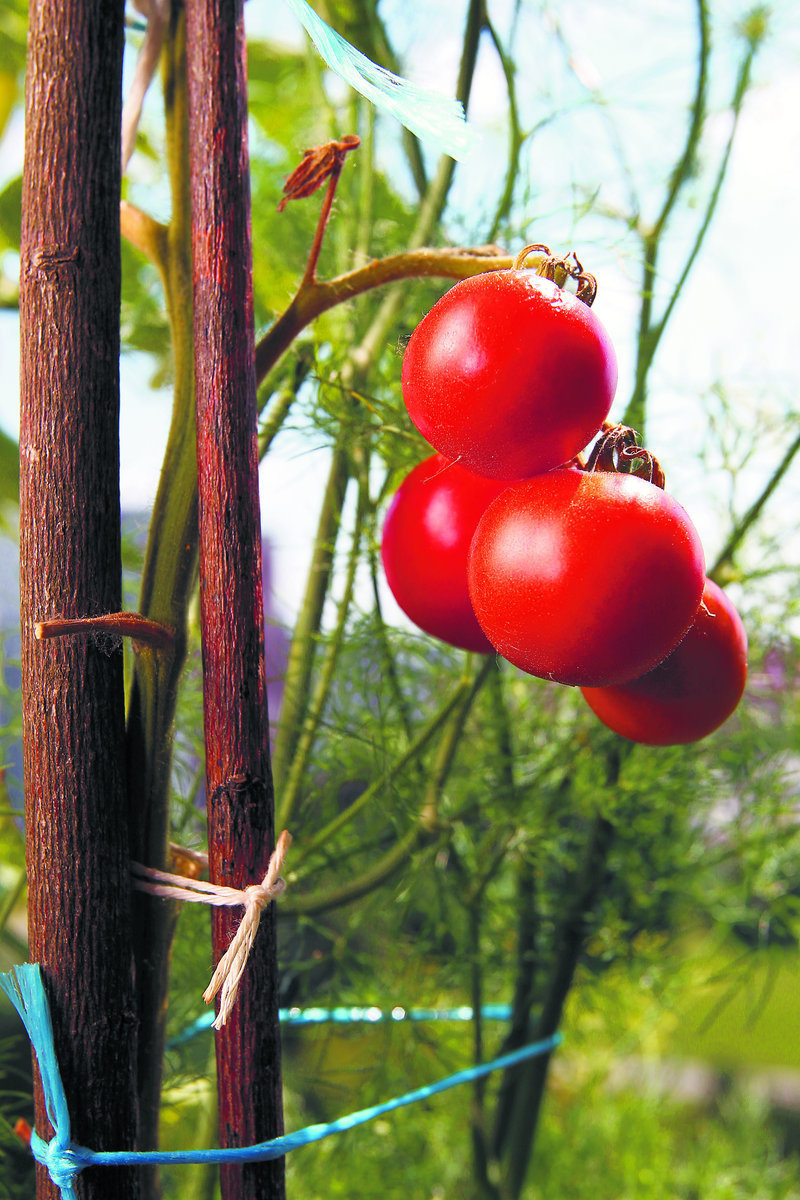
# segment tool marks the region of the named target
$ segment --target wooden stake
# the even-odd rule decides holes
[[[193,228],[194,316],[200,546],[200,574],[210,878],[216,883],[242,888],[266,873],[275,840],[265,680],[249,187],[245,47],[241,0],[186,0]],[[266,908],[231,1017],[216,1035],[220,1141],[223,1146],[242,1145],[276,1137],[283,1130],[274,904]],[[284,1200],[284,1171],[282,1161],[221,1168],[222,1200]],[[218,909],[212,917],[214,960],[221,958],[236,931],[237,913]]]
[[[108,654],[91,637],[36,641],[33,624],[55,615],[68,618],[118,611],[121,605],[119,494],[120,127],[124,0],[30,0],[26,91],[27,95],[20,282],[21,364],[20,506],[23,719],[27,849],[29,954],[40,964],[52,1011],[55,1041],[76,1141],[98,1149],[136,1148],[136,1020],[134,1012],[125,775],[122,650]],[[82,1200],[136,1200],[139,1175],[130,1167],[82,1175],[76,1189]],[[59,1192],[42,1167],[37,1169],[38,1200],[57,1200]],[[37,1134],[51,1136],[38,1080],[35,1089]]]

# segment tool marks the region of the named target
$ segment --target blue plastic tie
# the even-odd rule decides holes
[[[78,1174],[87,1166],[117,1166],[238,1163],[264,1161],[280,1157],[292,1150],[321,1140],[333,1134],[346,1131],[401,1108],[535,1057],[549,1054],[563,1039],[559,1033],[482,1064],[461,1071],[393,1099],[350,1114],[332,1122],[312,1125],[290,1134],[247,1147],[185,1151],[96,1151],[70,1143],[69,1113],[55,1053],[49,1008],[38,965],[29,964],[15,968],[14,974],[0,975],[0,984],[22,1018],[39,1062],[48,1116],[55,1131],[53,1139],[47,1144],[33,1131],[30,1147],[37,1160],[47,1166],[52,1181],[61,1188],[62,1200],[76,1200],[73,1184]]]
[[[437,1009],[406,1008],[398,1006],[385,1010],[375,1006],[287,1008],[278,1009],[280,1022],[288,1026],[318,1025],[328,1023],[340,1024],[363,1023],[371,1024],[432,1021],[472,1021],[475,1012],[471,1006],[464,1005],[453,1008]],[[210,1011],[202,1014],[182,1031],[167,1041],[167,1048],[171,1049],[188,1041],[211,1028],[214,1020],[214,1012]],[[509,1004],[488,1004],[481,1007],[481,1016],[486,1020],[504,1021],[510,1019],[512,1011]]]
[[[373,62],[344,39],[321,18],[305,0],[286,0],[301,23],[326,64],[350,85],[377,107],[393,116],[424,141],[455,159],[461,159],[468,153],[475,141],[474,131],[466,122],[462,105],[457,101],[401,78]]]

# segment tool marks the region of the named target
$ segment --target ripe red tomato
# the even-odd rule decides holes
[[[596,686],[624,683],[652,668],[674,649],[691,624],[700,602],[705,578],[703,552],[697,532],[683,509],[659,488],[633,475],[561,469],[509,486],[487,509],[478,525],[469,556],[468,578],[471,600],[480,625],[499,653],[527,672],[565,684]]]
[[[613,347],[600,321],[583,301],[529,269],[485,273],[459,282],[438,301],[413,332],[405,352],[402,369],[403,396],[413,424],[435,448],[470,471],[493,479],[519,480],[566,463],[591,441],[608,414],[616,389],[617,367]]]
[[[397,602],[409,618],[422,630],[456,647],[483,653],[495,652],[478,624],[471,605],[467,585],[467,553],[477,524],[486,507],[508,485],[475,476],[439,455],[434,455],[416,466],[401,484],[387,512],[382,535],[382,560],[388,584]]]
[[[732,603],[717,585],[707,580],[702,601],[690,629],[674,651],[651,671],[639,678],[620,686],[582,689],[585,699],[602,722],[617,733],[635,742],[659,746],[683,744],[700,740],[718,728],[735,710],[743,693],[747,672],[747,636],[740,617]]]

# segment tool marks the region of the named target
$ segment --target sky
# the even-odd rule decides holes
[[[757,449],[744,486],[755,494],[774,460],[777,446],[759,434],[764,411],[788,409],[800,391],[797,349],[800,331],[791,285],[800,257],[800,225],[794,220],[800,195],[800,22],[793,26],[788,6],[777,9],[774,30],[757,64],[755,86],[744,110],[724,194],[704,251],[670,325],[652,379],[658,394],[649,438],[666,466],[671,488],[691,511],[711,558],[719,532],[720,482],[703,480],[682,451],[688,436],[701,437],[705,424],[703,398],[721,378],[749,417]],[[535,122],[542,91],[575,114],[551,132],[545,129],[520,167],[536,180],[543,217],[530,238],[569,246],[576,234],[597,239],[591,268],[602,279],[595,310],[615,341],[620,362],[619,406],[628,396],[633,367],[632,326],[640,281],[628,240],[586,220],[577,226],[562,204],[565,186],[579,187],[581,165],[590,163],[603,184],[596,203],[611,206],[620,200],[620,173],[615,168],[608,130],[586,120],[581,111],[595,88],[607,98],[607,109],[624,131],[626,157],[660,196],[677,126],[664,117],[690,95],[694,49],[691,3],[680,0],[654,0],[636,9],[625,0],[566,0],[556,8],[525,2],[520,7],[520,32],[531,53],[521,59],[518,86],[522,114]],[[278,608],[287,616],[296,607],[305,575],[326,466],[326,451],[310,449],[300,435],[283,435],[262,470],[262,522],[274,550],[273,578]],[[144,511],[153,501],[169,419],[170,395],[149,389],[150,362],[141,356],[126,354],[121,363],[121,491],[124,511]],[[417,82],[449,90],[457,72],[464,4],[455,0],[424,6],[385,0],[381,8],[404,60],[404,71]],[[482,46],[469,115],[481,138],[478,150],[462,165],[452,197],[457,219],[493,205],[491,181],[501,179],[505,165],[504,90],[496,56]],[[727,134],[735,55],[725,50],[728,30],[744,7],[725,0],[715,8],[715,39],[722,48],[715,59],[707,156],[719,152]],[[0,427],[16,436],[18,424],[18,330],[15,313],[0,310],[0,359],[7,384],[0,394]],[[302,45],[303,34],[285,5],[249,0],[245,11],[250,32]],[[0,144],[0,184],[19,169],[23,133],[18,122]],[[404,183],[392,120],[379,122],[386,165]],[[496,0],[489,7],[499,29],[506,31],[515,7],[509,0]],[[557,21],[572,51],[568,63],[553,52],[552,30]],[[786,494],[797,496],[800,485],[795,477]],[[667,255],[661,264],[668,277],[672,264]],[[678,238],[673,263],[682,262]]]

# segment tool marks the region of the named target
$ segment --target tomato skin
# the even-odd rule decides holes
[[[735,710],[743,693],[747,675],[747,636],[741,619],[733,604],[717,585],[707,580],[702,603],[689,630],[677,647],[666,659],[645,675],[626,684],[614,687],[582,689],[586,701],[602,722],[618,734],[632,741],[655,746],[678,745],[700,740],[716,730]]]
[[[669,654],[687,631],[699,606],[705,578],[704,557],[698,534],[681,505],[657,487],[632,475],[560,469],[509,486],[487,509],[477,527],[470,552],[468,576],[472,604],[481,627],[498,652],[526,672],[562,683],[583,686],[605,686],[626,682],[645,673]]]
[[[592,440],[608,414],[617,384],[617,360],[608,335],[592,310],[575,296],[529,270],[489,272],[459,282],[438,301],[413,332],[405,352],[402,369],[403,396],[412,422],[433,447],[475,474],[513,481],[549,470],[569,461]]]
[[[507,485],[503,483],[475,476],[437,453],[418,464],[403,481],[388,509],[383,528],[381,551],[386,579],[397,602],[409,618],[425,632],[461,649],[488,654],[494,653],[473,612],[467,585],[467,555],[476,526],[487,506]]]

